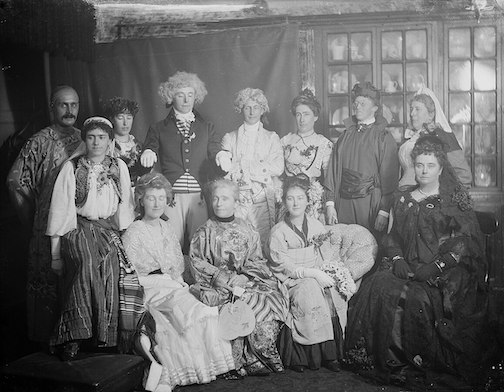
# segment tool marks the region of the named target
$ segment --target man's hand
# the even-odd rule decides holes
[[[147,150],[144,150],[140,158],[141,165],[144,167],[149,168],[153,166],[157,161],[157,157],[156,153],[149,149],[145,149]]]
[[[378,214],[376,218],[374,227],[378,232],[382,232],[383,231],[387,228],[388,224],[388,217],[385,217],[379,214]]]
[[[337,213],[335,207],[331,205],[327,206],[326,207],[326,214],[327,224],[329,225],[333,225],[337,223],[338,223]]]

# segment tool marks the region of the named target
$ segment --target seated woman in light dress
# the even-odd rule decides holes
[[[296,119],[297,130],[286,135],[280,141],[284,152],[285,166],[285,176],[293,176],[301,173],[306,175],[311,179],[310,196],[310,203],[307,211],[309,215],[318,219],[319,217],[324,218],[323,214],[321,214],[323,188],[319,181],[327,167],[332,151],[333,143],[328,139],[322,135],[315,132],[314,126],[320,114],[321,106],[311,90],[305,88],[293,101],[291,105],[291,111]],[[278,220],[281,220],[285,212],[285,207],[280,212]]]
[[[472,176],[470,168],[465,158],[464,153],[450,127],[437,98],[432,91],[426,87],[421,87],[412,99],[410,106],[411,129],[406,129],[404,136],[406,140],[399,148],[399,159],[402,169],[402,173],[399,183],[399,189],[404,190],[416,186],[415,175],[411,153],[416,142],[421,135],[429,134],[439,137],[446,145],[448,149],[447,152],[448,159],[455,172],[460,180],[466,187],[470,187],[472,183]]]
[[[110,99],[105,103],[104,108],[105,114],[112,123],[114,132],[114,140],[110,147],[109,155],[121,159],[127,164],[130,174],[133,187],[137,180],[142,174],[147,173],[150,169],[145,169],[140,163],[140,157],[142,149],[142,145],[131,133],[133,123],[135,117],[139,110],[138,103],[132,100],[120,97],[115,97]]]
[[[123,235],[123,242],[128,257],[137,272],[139,280],[145,291],[145,307],[155,322],[154,353],[163,367],[158,380],[148,380],[153,391],[168,391],[177,385],[186,385],[196,383],[207,383],[215,379],[219,375],[234,369],[230,342],[220,338],[218,330],[218,308],[204,305],[193,296],[182,279],[184,261],[179,242],[169,222],[162,218],[165,206],[172,200],[171,185],[163,175],[158,173],[148,173],[139,178],[135,191],[136,206],[141,218],[132,223]]]
[[[281,332],[279,342],[280,354],[285,365],[301,373],[306,367],[317,370],[321,365],[333,371],[340,371],[339,362],[342,358],[343,333],[340,324],[340,317],[346,322],[347,301],[357,289],[355,281],[360,279],[373,265],[377,250],[377,246],[373,236],[367,229],[357,225],[335,225],[329,233],[320,222],[307,214],[306,210],[309,202],[309,179],[303,175],[286,178],[284,183],[283,198],[288,211],[283,220],[272,229],[269,247],[269,258],[270,268],[289,290],[290,310],[285,326]]]
[[[259,233],[262,245],[267,241],[271,227],[275,224],[275,188],[278,184],[277,178],[283,173],[284,169],[283,153],[279,137],[276,132],[265,129],[260,117],[269,112],[268,102],[262,90],[250,88],[246,88],[238,92],[234,105],[237,112],[243,115],[244,123],[236,130],[225,134],[221,143],[221,150],[216,157],[216,162],[227,174],[225,178],[232,180],[239,185],[240,193],[240,204],[236,212],[236,216],[249,221]]]
[[[126,229],[133,220],[134,216],[129,173],[126,164],[121,160],[107,155],[109,144],[113,137],[112,123],[104,117],[92,117],[85,120],[81,135],[86,147],[86,154],[74,157],[64,163],[54,185],[46,233],[51,239],[52,267],[57,274],[61,275],[62,291],[60,300],[61,312],[51,339],[51,346],[62,345],[61,356],[63,360],[72,360],[77,358],[79,348],[82,341],[91,341],[102,347],[116,346],[118,342],[120,295],[118,291],[120,276],[120,265],[125,263],[119,231]]]
[[[239,188],[235,182],[223,178],[210,183],[211,200],[214,212],[214,216],[198,229],[192,240],[190,250],[190,259],[191,271],[197,283],[191,287],[191,291],[204,303],[211,306],[219,306],[221,309],[234,300],[237,290],[244,292],[236,302],[244,302],[251,309],[252,325],[255,318],[255,326],[248,335],[238,337],[232,341],[235,364],[241,375],[263,375],[272,372],[282,372],[284,368],[276,347],[278,333],[288,311],[288,294],[285,288],[274,276],[267,265],[267,261],[263,258],[259,236],[249,223],[235,216],[236,209],[239,205]]]

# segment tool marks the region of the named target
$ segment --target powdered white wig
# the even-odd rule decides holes
[[[201,104],[208,92],[205,86],[204,82],[202,82],[196,74],[182,71],[178,71],[167,80],[167,81],[160,84],[159,87],[158,92],[163,102],[169,105],[172,103],[175,94],[180,88],[192,87],[195,92],[195,104]]]
[[[268,102],[266,97],[261,89],[246,88],[241,90],[237,93],[236,98],[234,102],[234,107],[236,112],[241,113],[244,107],[248,100],[251,100],[259,104],[264,113],[268,113],[269,109]]]

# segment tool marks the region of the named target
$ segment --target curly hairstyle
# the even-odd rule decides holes
[[[296,174],[298,175],[288,177],[284,180],[283,187],[282,201],[285,203],[288,191],[293,188],[297,187],[302,189],[306,194],[309,201],[309,196],[308,191],[310,187],[310,180],[308,176],[304,174]]]
[[[103,107],[104,113],[108,118],[112,121],[115,116],[122,113],[126,114],[130,114],[135,117],[138,112],[139,108],[138,102],[121,97],[116,96],[112,98],[105,102]]]
[[[311,90],[306,88],[301,91],[299,95],[295,97],[291,104],[291,112],[294,116],[296,113],[296,108],[300,105],[304,105],[308,106],[317,117],[320,115],[321,105]]]
[[[420,136],[413,148],[411,153],[411,157],[414,162],[418,156],[423,154],[430,155],[434,155],[437,159],[439,163],[443,168],[449,164],[447,154],[447,150],[448,146],[440,139],[437,136],[431,135]]]
[[[380,108],[381,104],[381,95],[380,90],[373,85],[369,82],[366,82],[361,86],[360,82],[355,84],[352,89],[352,101],[355,101],[356,98],[360,96],[366,97],[372,100],[375,105]]]
[[[207,185],[209,197],[212,198],[216,189],[221,188],[230,188],[233,192],[233,196],[236,201],[239,200],[239,189],[238,184],[230,180],[221,177],[216,179],[212,181]]]
[[[138,180],[135,189],[134,200],[135,198],[135,211],[140,215],[138,216],[143,217],[145,212],[144,208],[139,201],[142,200],[146,193],[148,189],[164,189],[166,194],[167,204],[171,203],[173,196],[172,186],[165,176],[159,173],[152,172],[142,175]]]
[[[178,71],[167,80],[167,81],[160,84],[158,89],[158,93],[164,103],[168,105],[172,104],[174,95],[180,88],[191,87],[195,90],[195,104],[201,104],[208,92],[204,84],[196,74],[182,71]]]
[[[87,133],[95,129],[99,129],[107,133],[112,141],[114,137],[113,127],[111,122],[107,118],[95,116],[89,118],[84,121],[83,126],[81,133],[81,139],[86,142]]]
[[[262,109],[263,113],[267,113],[270,111],[267,99],[264,93],[261,89],[246,88],[239,91],[236,95],[234,103],[234,108],[236,112],[241,113],[244,107],[248,100],[251,100],[258,103]]]
[[[459,209],[463,211],[471,210],[473,207],[473,202],[467,190],[458,178],[448,159],[446,151],[448,146],[440,140],[437,136],[429,135],[425,135],[418,138],[411,153],[411,156],[414,162],[418,156],[423,154],[434,155],[443,169],[439,179],[439,191],[441,195],[449,195],[449,198],[443,203],[447,204],[452,203],[458,206]]]

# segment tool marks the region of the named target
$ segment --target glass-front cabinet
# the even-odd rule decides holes
[[[429,84],[431,71],[430,61],[432,52],[430,42],[432,28],[428,23],[419,25],[390,27],[370,27],[342,32],[325,31],[325,38],[327,49],[324,56],[325,60],[324,94],[327,108],[327,130],[331,139],[336,140],[344,129],[343,120],[351,115],[351,89],[357,83],[371,82],[383,91],[382,113],[389,123],[389,130],[397,142],[401,144],[408,119],[408,99],[424,83]]]
[[[473,174],[471,193],[477,210],[493,213],[503,227],[504,218],[503,125],[504,67],[504,18],[489,17],[478,20],[465,16],[427,20],[420,17],[398,17],[392,20],[360,19],[355,22],[325,23],[312,27],[314,32],[312,84],[324,108],[318,122],[319,129],[335,142],[345,129],[344,120],[352,114],[351,90],[355,83],[371,82],[382,91],[382,113],[389,123],[388,130],[399,145],[403,142],[409,121],[409,102],[420,86],[425,85],[433,90],[439,100],[449,124],[464,152]],[[488,279],[496,285],[504,288],[504,238],[501,228],[497,233],[489,238],[487,244],[494,255]]]
[[[474,186],[480,188],[489,188],[502,187],[502,169],[498,164],[501,152],[499,148],[499,140],[502,136],[502,118],[498,118],[498,108],[502,106],[498,99],[498,70],[502,70],[502,65],[498,61],[497,38],[497,26],[489,26],[481,25],[465,26],[445,26],[445,37],[447,72],[447,92],[449,120],[460,144],[464,150],[473,172]],[[499,138],[497,129],[501,130]]]
[[[502,85],[502,53],[498,37],[503,37],[502,24],[467,21],[455,22],[395,23],[377,25],[361,25],[332,28],[325,27],[320,30],[322,66],[315,74],[321,75],[321,91],[317,95],[322,97],[324,109],[323,117],[324,131],[334,142],[344,130],[343,121],[352,114],[351,89],[357,83],[371,82],[382,91],[382,114],[389,123],[388,129],[398,144],[402,143],[409,121],[409,100],[422,85],[432,88],[442,105],[446,116],[472,169],[474,188],[502,190],[502,95],[498,86]]]

